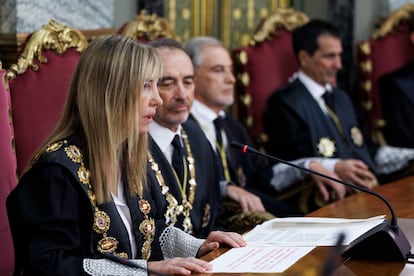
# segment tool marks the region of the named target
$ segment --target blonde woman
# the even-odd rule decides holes
[[[119,36],[110,36],[94,40],[82,55],[73,77],[64,113],[56,128],[39,150],[33,159],[31,165],[7,200],[7,206],[16,252],[16,274],[33,275],[80,275],[84,274],[115,275],[152,272],[174,274],[185,274],[208,271],[212,267],[207,262],[194,258],[205,254],[223,243],[236,248],[246,244],[237,233],[213,232],[204,240],[196,239],[175,228],[158,224],[156,206],[151,205],[152,200],[146,187],[147,143],[148,128],[156,109],[162,102],[157,90],[157,81],[161,75],[161,63],[154,50],[131,39]],[[153,261],[156,255],[162,255],[165,260]],[[117,262],[130,265],[125,266]]]

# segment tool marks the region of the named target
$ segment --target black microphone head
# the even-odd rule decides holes
[[[233,141],[231,143],[232,148],[233,147],[238,149],[242,149],[246,146],[245,145],[239,142]]]

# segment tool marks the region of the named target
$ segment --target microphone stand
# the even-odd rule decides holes
[[[398,227],[396,215],[390,203],[381,195],[375,192],[360,186],[343,181],[318,172],[300,166],[268,154],[259,151],[245,144],[233,141],[231,142],[231,146],[242,151],[245,154],[249,152],[255,154],[265,157],[271,160],[279,162],[298,169],[333,181],[352,188],[372,195],[382,200],[388,208],[391,214],[391,221],[386,220],[382,223],[368,231],[353,241],[349,245],[342,254],[343,257],[361,259],[367,259],[404,262],[410,253],[411,246],[403,231]]]

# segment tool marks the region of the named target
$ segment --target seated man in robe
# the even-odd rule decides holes
[[[153,187],[154,191],[154,197],[158,198],[158,207],[162,209],[165,216],[166,225],[174,225],[197,237],[205,237],[212,229],[226,227],[216,221],[221,210],[222,192],[219,185],[220,175],[217,158],[204,135],[195,122],[187,121],[194,98],[194,71],[191,61],[178,42],[170,39],[159,39],[149,43],[159,53],[163,66],[163,74],[159,82],[158,90],[163,101],[162,105],[158,107],[154,119],[149,128],[150,138],[150,170],[154,171],[158,181]],[[249,217],[242,212],[235,215],[245,220],[249,224],[244,228],[233,229],[241,233],[274,216],[267,212],[257,196],[239,187],[228,188],[225,193],[234,194],[238,203],[246,202],[249,207],[248,211],[255,212],[256,220],[249,221]],[[228,217],[222,217],[224,221]]]
[[[363,135],[363,130],[359,127],[353,105],[348,95],[342,90],[336,87],[336,74],[342,67],[341,61],[342,47],[339,32],[334,26],[327,22],[320,20],[311,20],[310,22],[294,30],[292,36],[293,48],[299,64],[300,69],[293,81],[283,88],[274,92],[268,100],[263,119],[265,131],[269,136],[267,151],[282,158],[290,160],[310,156],[359,160],[346,169],[340,170],[340,165],[335,159],[331,159],[331,168],[342,180],[370,188],[377,183],[377,177],[382,184],[404,175],[405,171],[409,166],[409,162],[414,159],[414,151],[409,149],[386,147],[380,147],[371,142],[370,138]]]

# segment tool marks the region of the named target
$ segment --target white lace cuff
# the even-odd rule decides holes
[[[205,240],[196,238],[175,227],[166,227],[160,237],[160,243],[164,258],[167,259],[175,257],[196,257],[199,248]]]
[[[83,267],[84,271],[90,275],[99,276],[118,276],[135,275],[142,276],[147,275],[147,263],[145,260],[135,259],[129,259],[128,261],[132,263],[141,268],[137,268],[129,266],[112,261],[108,259],[83,259]]]
[[[275,191],[280,192],[292,186],[298,182],[304,179],[308,174],[307,172],[303,171],[291,166],[287,165],[283,163],[277,163],[272,168],[273,172],[273,176],[270,182],[271,186],[273,187]],[[304,167],[306,163],[309,159],[304,158],[291,161],[290,162],[302,167]]]
[[[395,172],[403,168],[408,165],[411,160],[414,160],[414,149],[407,148],[403,148],[388,146],[381,146],[377,152],[375,156],[375,161],[377,165],[377,169],[380,174],[387,174]]]

